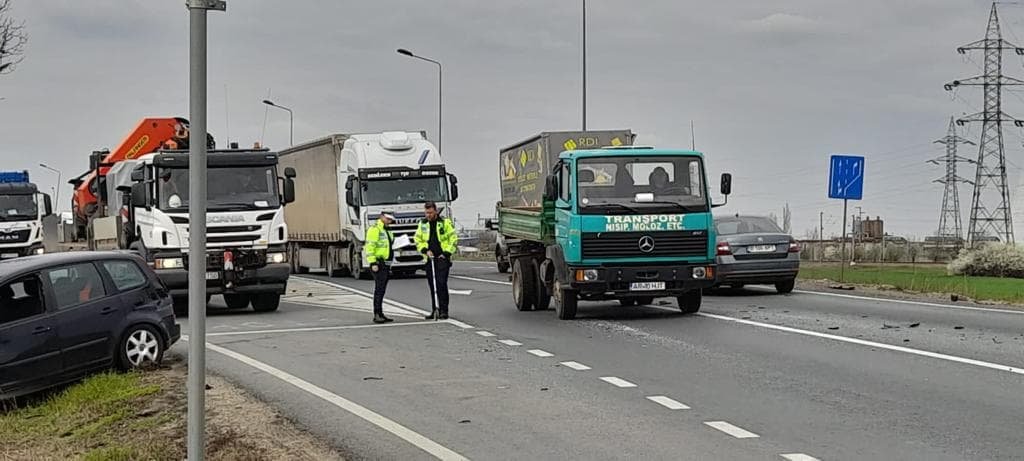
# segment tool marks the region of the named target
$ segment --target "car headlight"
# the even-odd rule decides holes
[[[267,253],[267,259],[268,263],[273,264],[278,264],[287,262],[287,258],[286,253],[280,252],[273,253]]]
[[[714,267],[694,267],[692,271],[692,277],[695,279],[710,279],[714,278]]]
[[[183,258],[159,258],[155,259],[154,264],[155,269],[172,269],[183,268]]]
[[[45,254],[45,248],[38,248],[33,251],[34,256],[35,255],[41,255]]]

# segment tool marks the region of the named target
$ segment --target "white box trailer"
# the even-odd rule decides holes
[[[295,272],[304,273],[313,268],[325,269],[330,276],[350,275],[358,279],[369,274],[363,250],[366,228],[373,225],[382,211],[392,211],[397,221],[391,226],[395,236],[407,235],[411,238],[424,215],[423,204],[433,200],[450,215],[450,202],[457,198],[457,179],[447,172],[437,148],[425,138],[425,133],[397,131],[365,134],[335,134],[280,151],[280,165],[294,168],[303,181],[297,183],[296,202],[290,205],[285,218],[289,231],[289,258]],[[423,256],[411,245],[396,250],[392,270],[397,274],[410,274],[423,267]]]

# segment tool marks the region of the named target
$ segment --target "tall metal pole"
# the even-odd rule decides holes
[[[586,37],[586,0],[582,0],[582,130],[586,132],[587,126],[587,83],[586,79],[587,69],[586,60],[587,56]]]
[[[57,175],[57,181],[54,193],[54,208],[57,209],[57,213],[59,214],[59,205],[60,197],[59,193],[60,189],[60,185],[62,177],[62,172],[45,164],[38,165],[43,168],[56,173]]]
[[[219,0],[189,0],[187,5],[190,15],[190,108],[190,136],[193,141],[189,143],[189,193],[192,198],[189,205],[189,239],[188,298],[190,331],[188,353],[187,456],[190,461],[196,461],[205,459],[205,395],[206,279],[206,220],[207,162],[207,10],[226,10],[226,2]]]
[[[840,284],[844,282],[845,269],[846,261],[846,230],[847,222],[846,218],[848,209],[848,200],[844,199],[842,236],[841,253]]]
[[[819,257],[819,261],[824,261],[825,247],[824,242],[824,238],[823,211],[819,213]]]
[[[438,121],[437,144],[438,151],[443,154],[442,141],[442,108],[443,104],[442,93],[443,86],[442,81],[443,72],[442,65],[439,61],[418,55],[407,49],[402,48],[396,50],[399,54],[432,63],[438,67]]]

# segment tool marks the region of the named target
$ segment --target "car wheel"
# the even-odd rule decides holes
[[[224,294],[223,296],[226,304],[229,309],[244,309],[248,307],[251,300],[249,295],[237,294]]]
[[[556,313],[559,319],[564,320],[571,320],[576,317],[578,302],[578,295],[576,291],[562,288],[561,283],[556,279],[553,285],[553,289],[556,306]]]
[[[276,311],[279,307],[281,295],[280,294],[274,293],[260,293],[252,296],[252,301],[253,309],[257,312],[269,312]]]
[[[794,279],[783,282],[775,283],[775,287],[778,293],[782,294],[786,294],[790,293],[794,290],[795,286],[795,279]]]
[[[680,310],[683,314],[690,314],[698,312],[701,306],[702,298],[702,293],[700,289],[696,289],[685,293],[677,297],[677,302],[679,306]]]
[[[119,349],[118,365],[123,370],[138,368],[150,364],[158,364],[162,361],[164,350],[162,338],[152,326],[142,324],[130,327],[120,342]]]
[[[520,311],[528,311],[533,310],[537,291],[536,286],[536,276],[533,270],[533,266],[530,260],[526,258],[516,258],[512,264],[512,292],[516,308]]]

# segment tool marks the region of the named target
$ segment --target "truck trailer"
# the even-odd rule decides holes
[[[295,169],[304,180],[298,185],[297,201],[290,206],[286,219],[289,231],[289,257],[294,272],[305,273],[311,268],[322,268],[332,277],[347,275],[357,278],[369,276],[369,269],[363,251],[366,228],[373,225],[382,211],[393,211],[397,220],[391,227],[396,237],[407,236],[411,239],[419,223],[425,217],[423,203],[432,201],[444,207],[443,213],[450,216],[450,203],[458,197],[457,178],[448,173],[436,147],[427,140],[424,132],[389,131],[369,134],[335,134],[281,151],[281,164]],[[392,271],[397,275],[409,275],[423,267],[423,256],[411,244],[396,250]]]
[[[547,309],[553,297],[559,319],[574,319],[579,300],[618,300],[623,306],[651,304],[657,297],[675,297],[682,313],[694,313],[701,307],[702,290],[715,285],[715,239],[709,194],[703,155],[698,152],[612,144],[604,148],[567,149],[595,135],[583,132],[543,133],[500,151],[500,174],[503,200],[497,204],[498,223],[490,223],[508,243],[507,255],[511,264],[513,302],[520,311]],[[727,196],[731,191],[731,174],[722,174],[720,192]],[[567,139],[555,156],[553,139]]]
[[[9,172],[0,172],[0,260],[45,253],[43,219],[53,214],[50,196],[39,192],[37,186],[30,182],[29,171],[13,171]]]

